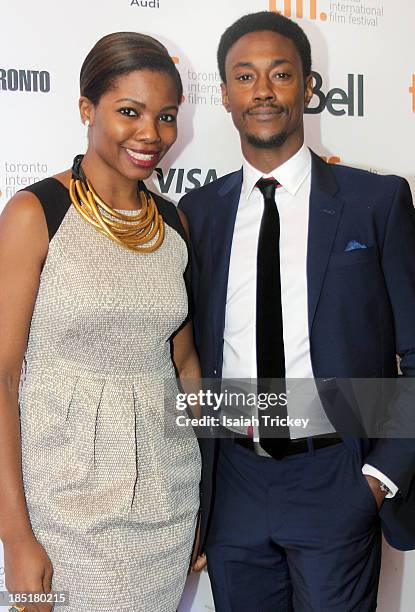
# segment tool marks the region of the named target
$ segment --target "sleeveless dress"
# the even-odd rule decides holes
[[[181,435],[169,430],[169,402],[163,400],[173,396],[177,389],[169,339],[188,316],[188,295],[184,278],[188,259],[187,243],[175,206],[153,194],[166,224],[163,245],[153,253],[135,253],[107,239],[86,222],[71,204],[68,191],[57,179],[48,178],[26,189],[37,195],[45,211],[50,241],[31,323],[20,395],[22,466],[26,498],[33,531],[49,555],[54,568],[52,589],[69,592],[69,605],[64,612],[110,611],[175,612],[183,589],[190,558],[199,503],[200,458],[197,440],[191,431]]]

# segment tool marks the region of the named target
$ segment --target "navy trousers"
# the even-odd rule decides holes
[[[361,460],[342,443],[329,447],[276,460],[259,456],[229,440],[220,440],[214,511],[206,549],[216,612],[346,612],[371,612],[376,609],[380,565],[381,537],[376,501],[361,471]]]

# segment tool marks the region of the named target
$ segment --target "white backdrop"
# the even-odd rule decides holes
[[[321,93],[312,102],[315,113],[306,115],[306,139],[316,152],[334,162],[357,166],[381,173],[395,173],[406,176],[415,188],[415,171],[412,153],[415,135],[415,45],[413,34],[415,3],[411,0],[186,0],[72,0],[68,3],[51,0],[1,0],[0,11],[2,34],[0,41],[0,118],[1,123],[0,178],[0,210],[18,188],[70,166],[74,155],[86,149],[85,129],[80,122],[77,109],[79,71],[83,58],[99,37],[112,31],[133,30],[154,35],[164,42],[176,60],[183,79],[186,100],[180,111],[178,143],[162,163],[162,169],[149,181],[150,185],[175,201],[186,191],[240,166],[239,142],[229,117],[221,107],[215,49],[222,31],[241,15],[260,10],[279,10],[299,21],[312,42],[314,68]],[[379,611],[384,612],[410,612],[414,609],[415,587],[411,578],[415,570],[415,553],[402,554],[385,547]],[[189,580],[180,612],[214,610],[207,575]],[[0,562],[0,591],[4,582],[4,571]]]

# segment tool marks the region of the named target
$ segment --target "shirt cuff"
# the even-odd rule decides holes
[[[393,498],[399,490],[397,486],[387,477],[384,474],[374,467],[368,464],[364,464],[362,468],[362,473],[365,475],[369,475],[376,478],[383,483],[390,489],[390,493],[386,494],[386,498]]]

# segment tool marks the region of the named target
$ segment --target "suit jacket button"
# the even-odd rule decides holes
[[[213,371],[214,376],[215,375],[217,375],[217,371],[215,368]]]

